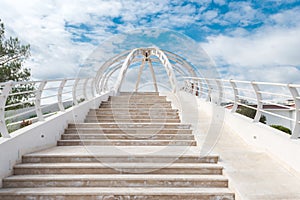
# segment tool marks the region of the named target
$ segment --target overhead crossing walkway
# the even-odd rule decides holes
[[[0,170],[1,180],[0,199],[227,199],[299,199],[300,195],[298,191],[299,185],[300,160],[295,156],[300,153],[299,142],[300,107],[299,85],[291,84],[277,84],[218,79],[201,76],[190,63],[176,54],[156,48],[138,48],[123,53],[109,60],[100,67],[95,77],[37,81],[19,83],[13,82],[1,83],[0,120],[0,154]],[[262,115],[269,115],[287,121],[292,131],[290,136],[258,122]],[[140,61],[136,82],[132,92],[123,92],[126,75],[132,65],[136,66]],[[141,92],[142,74],[147,65],[150,72],[152,92]],[[289,116],[279,113],[273,113],[265,108],[265,104],[280,106],[295,114]],[[241,105],[257,111],[253,120],[236,113]],[[164,85],[169,91],[163,90],[156,73],[158,67],[165,69]],[[7,104],[9,97],[30,94],[24,102]],[[35,89],[23,92],[13,92],[22,84],[30,84]],[[277,96],[295,101],[293,105],[282,104],[279,98],[272,99],[265,95]],[[283,88],[283,93],[275,88]],[[14,109],[21,106],[26,108]],[[223,108],[230,106],[230,110]]]

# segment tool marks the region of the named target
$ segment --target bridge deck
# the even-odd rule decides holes
[[[234,191],[236,195],[236,199],[247,200],[293,199],[293,200],[300,199],[300,174],[296,171],[292,169],[263,149],[258,149],[244,141],[237,132],[235,132],[224,122],[220,136],[213,150],[213,153],[220,155],[220,163],[224,168],[224,174],[228,177],[230,189]],[[198,133],[207,133],[211,125],[211,118],[207,113],[200,109],[197,111],[194,110],[195,103],[193,100],[183,97],[185,102],[182,116],[185,123],[191,122],[193,126],[198,126]],[[191,118],[193,112],[194,112],[198,112],[197,123],[195,125],[195,118]],[[200,134],[199,140],[200,139],[205,137]],[[285,148],[285,146],[278,146],[278,148]],[[293,156],[293,151],[291,154],[286,156]]]

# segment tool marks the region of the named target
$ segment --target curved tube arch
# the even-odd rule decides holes
[[[119,69],[121,65],[123,66],[127,58],[131,57],[129,63],[134,63],[138,61],[135,57],[142,54],[145,50],[150,51],[152,56],[153,55],[157,57],[152,59],[153,62],[160,62],[165,68],[169,77],[169,80],[172,86],[172,90],[174,91],[174,87],[176,78],[175,73],[173,73],[173,70],[181,75],[188,76],[186,75],[193,76],[197,76],[196,72],[192,65],[190,64],[184,59],[178,55],[168,51],[157,49],[159,48],[138,48],[131,51],[125,51],[120,54],[115,56],[104,63],[98,70],[95,78],[95,82],[96,90],[98,94],[102,92],[106,88],[108,80],[117,70],[115,67]],[[136,52],[134,56],[130,53]],[[172,60],[173,64],[170,62]],[[118,86],[120,90],[120,85]],[[119,82],[116,83],[121,84]],[[127,63],[128,65],[128,60]]]

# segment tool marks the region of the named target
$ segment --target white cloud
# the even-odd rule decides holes
[[[76,1],[76,3],[72,1],[44,1],[42,2],[35,0],[29,1],[0,1],[0,7],[4,8],[1,17],[6,26],[7,34],[19,37],[23,43],[29,43],[31,46],[31,58],[26,62],[26,66],[30,67],[33,79],[57,78],[66,77],[75,77],[78,71],[78,67],[95,47],[91,44],[87,43],[73,42],[71,39],[75,37],[64,27],[66,22],[77,24],[96,21],[98,20],[92,20],[93,14],[98,14],[98,16],[114,17],[118,15],[121,4],[117,2],[109,2],[89,1],[89,4],[84,1]],[[99,29],[90,35],[94,39],[103,40],[111,35],[103,29]],[[100,20],[97,24],[106,23]]]
[[[22,42],[31,44],[32,50],[32,57],[25,63],[32,68],[33,78],[37,79],[67,77],[74,77],[78,71],[78,67],[95,48],[92,43],[73,42],[75,32],[79,38],[83,34],[93,40],[101,42],[113,35],[108,29],[109,26],[116,26],[116,31],[124,32],[138,28],[150,27],[165,28],[182,28],[195,23],[196,20],[202,20],[196,25],[208,24],[212,22],[222,25],[237,23],[241,27],[235,27],[230,34],[209,37],[208,42],[203,45],[209,54],[220,64],[228,64],[233,66],[227,70],[228,75],[252,80],[254,76],[261,79],[265,78],[269,80],[274,79],[281,81],[282,73],[286,71],[285,82],[295,81],[299,70],[295,66],[300,66],[299,46],[300,22],[299,8],[288,10],[274,15],[265,20],[266,26],[251,34],[243,27],[263,20],[264,16],[259,9],[254,9],[250,3],[246,2],[229,3],[230,10],[226,15],[219,15],[217,10],[204,11],[212,0],[199,1],[200,6],[198,10],[194,5],[188,4],[184,6],[171,6],[169,0],[139,1],[130,0],[126,1],[104,1],[94,0],[88,1],[80,0],[76,1],[66,0],[46,0],[42,1],[34,0],[22,1],[0,0],[1,18],[7,27],[7,35],[18,36]],[[88,31],[65,27],[67,22],[73,25],[88,24],[94,28]],[[115,17],[121,17],[124,24],[114,24],[111,19]],[[224,5],[226,0],[214,0],[215,4]],[[146,18],[150,16],[152,18],[150,23]],[[203,26],[202,31],[207,28],[208,32],[212,30]],[[252,69],[251,74],[244,71]],[[274,71],[274,66],[278,66]]]
[[[208,21],[209,21],[217,17],[218,16],[218,12],[214,10],[210,10],[206,12],[203,14],[205,20]]]
[[[276,14],[270,17],[269,22],[270,23],[275,23],[277,27],[278,26],[289,27],[294,26],[298,26],[300,23],[300,17],[299,12],[300,14],[300,7],[292,9],[291,10],[287,10],[283,12]]]
[[[250,80],[279,81],[290,82],[291,80],[299,82],[300,73],[297,68],[291,66],[300,66],[300,60],[299,51],[300,41],[299,37],[300,33],[300,27],[298,27],[289,29],[271,28],[272,27],[263,29],[252,35],[231,37],[221,35],[209,38],[207,43],[202,44],[204,48],[212,58],[214,58],[219,65],[228,64],[231,66],[228,70],[233,73],[230,75],[240,74],[241,78]],[[231,68],[236,70],[229,69]]]
[[[215,3],[221,5],[222,5],[226,4],[226,0],[213,0],[214,2]]]

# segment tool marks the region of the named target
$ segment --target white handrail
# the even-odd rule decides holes
[[[45,80],[41,81],[15,82],[11,81],[4,83],[0,83],[1,88],[0,99],[0,132],[3,137],[8,138],[10,137],[9,132],[13,131],[19,128],[16,124],[20,125],[22,121],[31,123],[31,118],[36,116],[39,121],[43,121],[48,113],[54,113],[65,110],[65,106],[69,107],[78,104],[78,98],[85,97],[79,100],[88,100],[88,93],[89,91],[94,98],[94,78],[67,78],[69,79]],[[8,104],[8,98],[13,98],[19,95],[26,95],[26,94],[30,95],[25,100]],[[30,89],[21,92],[17,90],[19,85],[31,85]],[[80,88],[78,87],[80,81],[84,81]],[[17,126],[12,130],[8,129],[12,126]],[[91,80],[92,84],[86,84]]]
[[[258,122],[262,114],[264,113],[283,119],[294,122],[294,126],[292,129],[292,134],[291,138],[300,138],[300,93],[299,95],[300,85],[298,84],[292,84],[274,83],[264,82],[250,81],[232,80],[196,77],[184,77],[185,83],[184,90],[193,94],[195,94],[194,87],[190,86],[195,84],[194,83],[198,81],[197,86],[201,85],[201,88],[198,87],[198,97],[200,93],[206,95],[206,100],[210,100],[212,102],[216,102],[220,99],[222,99],[221,105],[226,105],[231,102],[233,102],[231,112],[236,112],[239,105],[240,105],[256,110],[256,114],[253,121]],[[295,116],[286,116],[277,113],[273,113],[269,111],[263,107],[267,105],[281,106],[283,109],[287,109],[289,111],[295,111]],[[289,100],[293,100],[295,103],[295,108],[289,106],[282,103],[273,103],[279,98]],[[229,91],[229,87],[231,87],[231,94],[232,92],[231,98],[223,96],[229,92],[222,91],[225,87]],[[249,103],[255,104],[255,106],[251,106],[242,100],[246,100],[253,101]],[[212,99],[211,93],[218,94],[217,99]],[[265,88],[271,88],[276,90],[271,92]],[[278,89],[285,89],[285,94]],[[267,98],[263,95],[268,95],[268,98]],[[220,87],[223,83],[224,87]],[[211,87],[215,85],[219,87]],[[203,88],[207,88],[207,90],[203,90]]]

